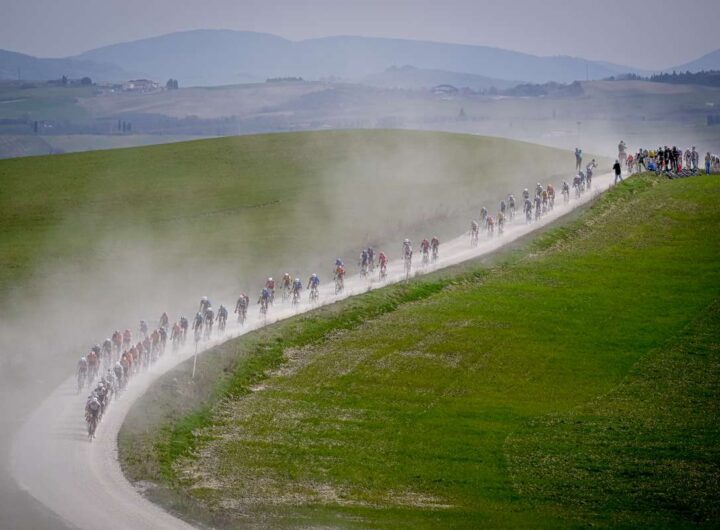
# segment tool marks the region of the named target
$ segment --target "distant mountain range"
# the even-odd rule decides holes
[[[338,36],[293,42],[273,35],[249,32],[217,30],[198,30],[177,33],[91,50],[75,58],[120,65],[123,69],[162,79],[176,77],[184,85],[212,85],[229,84],[282,76],[300,76],[307,79],[337,78],[353,82],[384,71],[393,65],[411,65],[417,68],[465,73],[499,79],[539,82],[555,81],[567,82],[588,77],[596,79],[637,70],[633,68],[569,57],[541,57],[489,47],[394,39]]]
[[[538,83],[596,79],[627,73],[646,75],[650,72],[627,66],[566,56],[543,57],[490,47],[395,39],[342,36],[293,41],[269,34],[223,30],[193,30],[103,47],[66,59],[41,59],[11,52],[0,52],[0,78],[17,79],[19,67],[21,77],[27,79],[47,79],[61,76],[76,77],[89,76],[98,81],[121,81],[133,77],[146,77],[163,82],[169,78],[179,79],[181,86],[210,86],[263,81],[271,77],[299,76],[308,79],[334,79],[390,86],[394,83],[412,88],[425,82],[455,84],[484,88],[486,79],[495,84],[518,82]],[[685,65],[678,66],[678,70],[720,68],[720,50]],[[412,65],[414,70],[387,70],[394,66]]]

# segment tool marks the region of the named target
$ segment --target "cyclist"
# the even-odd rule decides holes
[[[488,210],[483,206],[480,211],[480,216],[481,222],[485,227],[487,223],[488,211]]]
[[[334,278],[336,286],[336,293],[342,291],[344,287],[344,282],[345,270],[344,265],[340,265],[336,267],[334,274]]]
[[[264,287],[261,292],[260,297],[258,301],[261,307],[261,313],[266,313],[271,299],[271,293],[270,288]]]
[[[281,280],[281,288],[284,301],[287,298],[290,292],[291,288],[292,280],[289,273],[287,271],[283,276]]]
[[[429,255],[430,245],[430,243],[425,237],[421,242],[420,246],[422,255],[423,256],[423,260],[426,261]]]
[[[86,357],[82,356],[79,360],[77,364],[77,371],[78,391],[84,387],[85,381],[87,377],[88,369],[88,363]]]
[[[303,286],[301,281],[299,278],[295,278],[292,285],[292,298],[294,303],[297,303],[300,297],[300,291],[302,290]]]
[[[410,240],[406,238],[403,242],[403,255],[405,259],[408,259],[412,257],[412,245]]]
[[[193,329],[196,333],[202,330],[204,322],[204,317],[202,313],[203,312],[198,312],[195,317],[193,327]]]
[[[272,277],[268,277],[268,278],[265,284],[265,288],[268,289],[270,295],[269,298],[269,303],[272,304],[274,300],[275,288],[275,282]]]
[[[235,309],[235,313],[238,314],[238,321],[242,322],[245,320],[249,303],[249,297],[243,292],[239,297],[237,301]]]
[[[186,338],[187,332],[189,326],[189,322],[185,316],[180,317],[180,327],[182,331],[182,341],[184,342]]]
[[[221,331],[225,329],[226,324],[228,315],[227,309],[221,304],[219,308],[217,313],[216,320]]]
[[[183,338],[183,330],[178,322],[175,322],[172,328],[170,338],[174,349],[178,348]]]
[[[207,296],[203,296],[201,299],[199,307],[199,312],[203,314],[204,316],[205,310],[206,312],[207,308],[211,306],[211,302],[209,300]]]
[[[385,276],[387,272],[387,264],[388,260],[387,257],[384,252],[380,251],[378,258],[378,261],[380,269],[380,274],[381,276]]]
[[[307,287],[310,291],[310,298],[313,299],[317,298],[318,294],[318,290],[320,282],[320,280],[317,274],[313,273],[309,278]]]
[[[360,258],[361,273],[363,276],[367,274],[368,269],[369,257],[366,249],[362,249],[361,253]]]
[[[432,253],[432,258],[433,260],[437,260],[438,256],[439,246],[439,239],[435,236],[434,235],[430,242],[430,245]]]

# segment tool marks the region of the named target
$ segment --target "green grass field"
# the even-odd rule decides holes
[[[206,290],[231,281],[234,288],[254,289],[263,276],[287,270],[304,274],[332,260],[334,253],[357,253],[363,244],[395,242],[406,234],[415,237],[431,227],[443,236],[461,232],[484,200],[492,210],[503,195],[537,179],[556,181],[566,168],[572,170],[572,154],[513,141],[453,134],[392,131],[349,131],[246,136],[137,148],[0,161],[0,293],[6,294],[10,289],[40,282],[53,271],[70,268],[81,277],[101,271],[123,276],[118,260],[137,254],[147,263],[144,272],[150,277],[164,277],[170,271],[185,279],[201,267],[214,272],[204,280]],[[521,168],[532,167],[532,174],[511,168],[511,158]]]
[[[121,462],[130,480],[156,484],[146,494],[191,519],[223,527],[470,528],[487,527],[715,527],[720,517],[719,380],[720,215],[714,205],[720,186],[716,177],[699,177],[675,182],[641,175],[603,195],[583,216],[537,237],[527,248],[502,255],[490,264],[468,264],[415,281],[364,295],[228,343],[200,359],[201,380],[189,383],[187,365],[168,374],[136,404],[120,434]]]

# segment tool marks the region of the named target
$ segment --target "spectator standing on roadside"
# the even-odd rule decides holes
[[[621,176],[622,171],[621,164],[620,166],[619,160],[616,160],[614,166],[613,164],[613,168],[615,176],[614,184],[617,184],[618,180],[623,181],[622,174]]]
[[[627,147],[624,141],[622,140],[621,140],[618,146],[618,159],[621,164],[625,164],[626,162],[627,156],[626,151]]]
[[[711,172],[711,167],[712,157],[709,151],[707,153],[704,160],[705,160],[705,167],[706,173],[708,176]]]
[[[576,167],[576,171],[580,171],[582,166],[582,151],[579,147],[575,149]]]
[[[695,147],[696,146],[693,146],[691,152],[691,156],[692,168],[693,170],[697,170],[699,166],[699,154]]]
[[[643,148],[640,148],[637,153],[636,156],[636,164],[637,172],[640,172],[642,166],[642,171],[646,170],[644,154],[643,153]]]

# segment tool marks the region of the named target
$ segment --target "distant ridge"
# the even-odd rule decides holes
[[[713,70],[720,70],[720,48],[703,56],[695,60],[678,66],[668,70],[671,71],[683,72],[688,71],[693,72]]]
[[[393,65],[412,65],[419,69],[448,71],[489,77],[539,83],[551,81],[568,82],[580,79],[599,79],[627,72],[639,73],[637,69],[629,67],[571,57],[542,57],[490,47],[409,40],[347,36],[328,37],[294,42],[274,35],[242,31],[218,30],[193,30],[103,47],[83,53],[75,58],[116,64],[124,69],[162,80],[171,77],[179,79],[182,85],[215,85],[264,80],[269,77],[298,76],[308,79],[337,78],[354,81],[383,72]]]
[[[349,36],[339,36],[293,41],[271,34],[243,31],[219,30],[191,30],[107,46],[87,51],[77,56],[63,59],[43,59],[8,51],[0,51],[0,79],[17,79],[19,67],[23,79],[48,79],[66,75],[73,77],[89,76],[98,81],[123,81],[131,77],[145,77],[164,82],[169,78],[178,79],[182,86],[211,86],[264,81],[268,78],[287,77],[301,77],[307,80],[332,79],[363,83],[374,78],[381,84],[389,80],[388,69],[395,65],[413,65],[417,72],[394,72],[396,82],[414,84],[412,77],[482,76],[500,83],[509,80],[526,83],[569,82],[588,79],[595,80],[630,73],[647,75],[653,72],[628,66],[567,56],[544,57],[485,46],[411,40]],[[691,62],[665,70],[692,71],[720,69],[720,49]],[[468,81],[482,86],[483,79],[467,77]]]
[[[474,90],[488,90],[492,88],[502,90],[516,86],[520,82],[492,78],[480,75],[429,69],[422,69],[407,65],[402,67],[391,67],[383,72],[365,77],[362,82],[367,85],[386,88],[411,89],[426,89],[443,84],[452,85],[458,88],[468,88]]]

